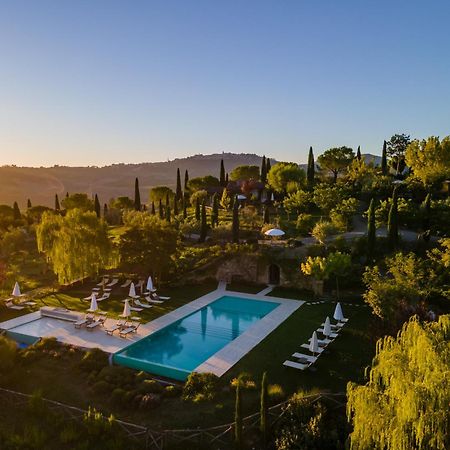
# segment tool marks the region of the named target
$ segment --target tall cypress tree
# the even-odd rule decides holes
[[[105,202],[104,204],[103,211],[103,215],[106,219],[108,212],[108,206]]]
[[[184,182],[184,188],[185,192],[189,190],[188,189],[189,176],[187,168],[185,171]]]
[[[383,144],[382,155],[381,167],[382,175],[387,175],[387,146],[386,139]]]
[[[13,205],[13,219],[16,221],[21,219],[21,213],[17,202],[15,201]]]
[[[169,193],[166,193],[166,195],[165,204],[166,208],[170,206],[170,200]]]
[[[362,157],[361,155],[360,146],[358,146],[356,157],[360,162]]]
[[[220,176],[219,181],[220,179],[220,184],[223,188],[225,185],[225,172],[224,163],[223,159],[221,159],[220,166]]]
[[[239,203],[236,198],[234,201],[233,210],[232,231],[232,237],[233,243],[239,243]]]
[[[242,413],[242,403],[240,382],[239,379],[236,388],[235,414],[235,444],[236,448],[240,450],[242,447],[243,422]]]
[[[201,243],[205,242],[207,234],[207,223],[206,210],[205,201],[202,202],[201,211],[201,224],[199,242]]]
[[[32,207],[32,204],[30,199],[28,199],[27,202],[27,207],[28,209]]]
[[[200,201],[198,197],[196,198],[195,209],[195,218],[198,222],[200,219]]]
[[[226,186],[228,186],[229,180],[229,176],[227,172],[226,174],[225,178],[225,182]]]
[[[154,201],[152,201],[151,208],[151,214],[154,215],[156,214],[155,206]]]
[[[269,158],[267,158],[266,161],[266,175],[267,177],[271,169],[271,163]]]
[[[179,211],[178,210],[178,201],[176,197],[174,200],[174,204],[173,209],[174,217],[178,216]]]
[[[213,196],[213,201],[211,217],[211,226],[214,227],[218,225],[219,217],[219,202],[217,193],[216,192]]]
[[[375,247],[376,239],[376,234],[375,211],[375,202],[372,197],[369,207],[368,213],[367,236],[367,257],[369,262],[373,257]]]
[[[140,211],[141,209],[141,203],[139,185],[139,181],[137,177],[136,176],[135,183],[135,192],[134,203],[134,207],[136,211]]]
[[[312,146],[310,146],[308,158],[307,173],[307,182],[308,188],[312,189],[314,185],[315,171],[315,164],[313,151]]]
[[[160,197],[159,202],[159,206],[158,210],[159,214],[159,218],[162,220],[164,217],[164,211],[162,203],[162,199]]]
[[[58,195],[59,194],[55,194],[55,211],[60,211],[60,205]]]
[[[187,217],[187,199],[186,192],[183,196],[183,202],[182,206],[183,212],[183,219],[186,219]]]
[[[170,224],[171,220],[171,210],[170,206],[166,206],[165,211],[165,218]]]
[[[101,207],[99,201],[98,196],[99,195],[95,194],[94,203],[94,209],[98,219],[101,215]]]
[[[263,444],[263,448],[266,448],[268,431],[268,391],[267,374],[265,371],[262,376],[260,399],[260,430]]]
[[[264,206],[263,215],[263,220],[264,224],[269,224],[270,222],[270,213],[269,209],[267,205]]]
[[[264,184],[266,184],[267,179],[267,175],[266,158],[264,154],[262,159],[261,166],[261,182]]]
[[[389,212],[387,229],[388,233],[388,237],[389,243],[391,249],[395,248],[398,244],[398,203],[397,190],[398,189],[394,188],[392,198],[392,200]]]
[[[183,194],[182,190],[181,181],[180,169],[178,167],[177,169],[177,173],[176,190],[176,197],[175,195],[176,200],[181,200]]]

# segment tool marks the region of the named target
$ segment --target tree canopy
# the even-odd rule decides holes
[[[306,175],[303,169],[301,169],[296,163],[280,162],[273,166],[268,174],[268,183],[270,187],[275,191],[279,193],[286,194],[288,189],[288,184],[293,183],[299,185],[303,184],[306,178]]]
[[[235,181],[254,180],[258,180],[260,177],[260,170],[258,166],[250,165],[242,165],[236,167],[230,172],[229,176],[230,180]]]
[[[321,168],[329,171],[332,173],[334,182],[338,181],[337,180],[338,174],[344,171],[349,165],[354,158],[354,153],[352,149],[345,146],[327,149],[323,154],[318,157],[318,162]]]
[[[66,197],[62,201],[62,205],[66,210],[75,209],[79,209],[83,211],[94,211],[94,204],[93,200],[89,199],[88,195],[83,193],[75,193]]]
[[[188,181],[188,187],[191,193],[200,190],[208,190],[208,188],[210,188],[219,187],[220,183],[218,179],[216,177],[209,175],[202,177],[197,177],[193,178]]]
[[[166,186],[155,186],[157,187],[153,187],[150,191],[150,200],[158,204],[159,200],[165,201],[168,195],[171,201],[174,197],[175,199],[175,194],[172,189]]]

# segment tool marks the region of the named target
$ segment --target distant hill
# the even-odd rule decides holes
[[[176,183],[176,169],[180,168],[182,178],[184,182],[184,170],[188,170],[190,178],[211,174],[219,178],[220,160],[223,159],[226,171],[229,172],[237,166],[246,164],[260,166],[262,157],[255,154],[220,153],[222,154],[196,155],[164,162],[133,164],[118,164],[102,167],[71,167],[59,166],[34,168],[26,167],[6,166],[0,167],[0,204],[11,204],[17,200],[20,207],[25,207],[28,197],[34,206],[40,204],[50,206],[54,206],[54,197],[57,192],[61,200],[66,193],[82,192],[92,196],[97,193],[102,204],[117,196],[134,196],[134,181],[137,176],[140,183],[141,197],[143,201],[147,201],[150,188],[159,185],[166,185],[174,188]]]

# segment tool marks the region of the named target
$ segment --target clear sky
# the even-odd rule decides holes
[[[317,154],[332,146],[361,146],[362,151],[379,154],[382,141],[397,132],[406,132],[415,137],[450,134],[450,1],[288,0],[164,0],[160,1],[68,0],[2,0],[0,4],[0,164],[35,165],[102,165],[119,162],[161,161],[194,154],[226,151],[265,154],[280,160],[304,162],[310,144]]]

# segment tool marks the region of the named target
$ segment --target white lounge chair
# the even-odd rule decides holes
[[[302,344],[301,347],[309,350],[310,346],[311,345],[304,343],[306,344]],[[321,354],[324,350],[324,348],[319,347],[318,351],[316,352],[319,354]]]
[[[130,286],[130,285],[132,282],[132,280],[128,279],[121,285],[122,288],[126,288],[126,287]]]
[[[299,370],[304,370],[308,368],[312,364],[306,364],[295,362],[288,360],[287,360],[282,364],[285,366],[293,368]]]
[[[344,323],[339,322],[335,324],[330,324],[331,328],[334,328],[336,331],[337,332],[346,324]],[[324,327],[325,325],[325,323],[322,323],[321,326]]]
[[[16,305],[10,300],[5,302],[5,306],[9,309],[16,310],[21,310],[25,309],[25,306]]]
[[[87,330],[91,331],[98,326],[102,325],[103,322],[100,320],[96,320],[87,324],[86,327]]]
[[[170,300],[171,297],[163,296],[159,296],[159,299],[162,300]]]
[[[337,338],[338,336],[338,334],[337,333],[333,333],[333,332],[328,336],[332,338]],[[324,328],[318,328],[317,331],[323,334],[324,332]]]
[[[313,363],[317,360],[318,356],[307,355],[305,354],[296,352],[296,353],[293,354],[292,357],[299,359],[305,360],[309,362],[309,363]]]
[[[146,298],[145,296],[145,300],[149,303],[158,304],[164,303],[164,301],[162,300],[154,300],[147,296]]]
[[[141,307],[147,309],[152,308],[152,305],[146,304],[139,301],[141,300],[137,299],[135,301],[134,299],[134,304],[138,306],[139,307]]]
[[[110,293],[107,293],[105,292],[102,297],[95,299],[98,301],[96,302],[101,301],[108,299],[110,297]]]
[[[111,287],[115,286],[118,282],[119,281],[118,278],[113,278],[111,282],[106,285],[107,287]]]
[[[121,326],[116,324],[117,325],[113,325],[107,328],[105,328],[105,331],[107,334],[112,336],[113,334],[116,330],[120,330],[122,328]]]
[[[107,278],[105,278],[97,284],[97,286],[101,286],[106,285],[109,281],[109,279]]]
[[[136,307],[132,306],[130,306],[130,310],[133,311],[138,312],[142,312],[143,310],[143,308]]]
[[[90,322],[86,317],[74,322],[75,329],[76,328],[80,328],[84,325],[86,325],[90,323]]]
[[[324,347],[328,345],[334,341],[334,339],[330,339],[327,338],[323,339],[318,339],[318,345]],[[308,341],[309,343],[311,340],[311,338],[309,338]]]
[[[128,334],[132,334],[130,333],[134,332],[134,327],[129,327],[124,329],[123,329],[119,331],[119,336],[123,338],[126,338]]]

